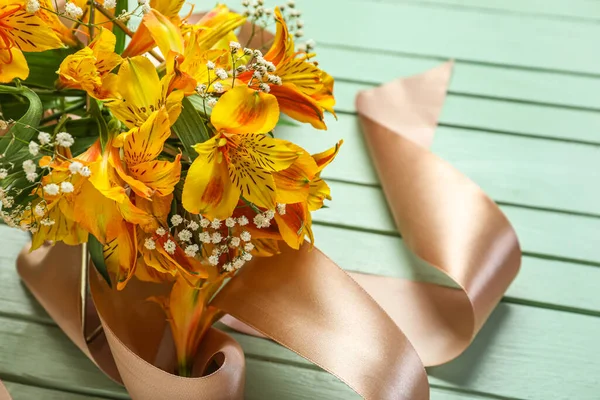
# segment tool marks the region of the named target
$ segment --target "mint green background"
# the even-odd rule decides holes
[[[317,132],[307,127],[281,127],[279,136],[291,139],[311,150],[322,150],[342,138],[346,141],[338,160],[325,171],[335,197],[329,208],[315,214],[316,243],[345,269],[390,276],[435,279],[416,271],[393,225],[357,125],[354,104],[356,91],[433,67],[449,57],[457,61],[433,150],[479,184],[506,212],[518,232],[524,252],[522,271],[471,347],[455,361],[429,370],[433,399],[600,399],[600,245],[600,50],[600,0],[297,0],[298,8],[303,11],[307,37],[315,38],[321,66],[336,78],[339,121],[330,120],[328,132]],[[14,270],[15,255],[26,240],[26,235],[0,226],[3,250],[0,256],[0,376],[16,399],[63,399],[128,398],[124,390],[107,379],[68,340],[21,285]],[[289,351],[268,341],[233,333],[247,353],[247,399],[348,399],[356,397],[344,384]],[[207,1],[197,3],[199,10],[214,5]],[[226,3],[239,9],[237,0]]]

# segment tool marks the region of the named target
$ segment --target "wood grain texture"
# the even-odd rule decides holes
[[[498,99],[479,98],[449,94],[445,103],[440,118],[440,124],[444,127],[448,126],[525,136],[556,139],[567,141],[577,141],[595,144],[600,144],[600,113],[594,110],[573,109],[554,106],[515,102]],[[371,89],[373,85],[357,83],[338,82],[335,89],[339,96],[336,106],[337,111],[347,113],[356,113],[354,98],[360,91]]]
[[[317,42],[338,45],[348,45],[386,52],[399,52],[420,55],[434,55],[481,63],[597,75],[600,54],[583,50],[593,48],[600,34],[600,25],[581,23],[569,20],[548,20],[531,17],[505,14],[478,13],[452,8],[433,8],[410,4],[369,3],[355,0],[307,0],[302,3],[303,18],[311,24],[305,28]],[[331,27],[331,16],[343,12],[343,22]],[[235,5],[234,0],[225,3]]]
[[[600,6],[596,0],[578,0],[574,1],[552,0],[488,0],[484,1],[476,0],[364,0],[364,1],[394,4],[400,4],[407,3],[420,5],[426,7],[445,7],[462,9],[477,13],[485,12],[498,13],[508,13],[543,18],[571,18],[583,22],[593,22],[600,19]]]
[[[451,94],[457,94],[549,104],[572,107],[600,109],[600,80],[589,76],[565,74],[554,72],[522,69],[480,64],[457,60],[455,65],[449,90]],[[399,53],[388,53],[367,48],[352,48],[350,43],[341,45],[317,43],[317,59],[322,67],[338,80],[336,90],[344,83],[339,80],[376,84],[380,84],[404,76],[414,75],[435,67],[449,58],[440,56],[418,56]],[[353,98],[337,95],[338,101],[344,104],[353,104]],[[310,23],[306,30],[310,35],[311,27]]]
[[[600,148],[596,146],[500,134],[494,134],[457,128],[438,127],[431,151],[444,159],[479,185],[494,200],[513,204],[600,215],[600,187],[592,183],[600,181]],[[308,126],[282,127],[277,132],[278,137],[293,141],[311,152],[318,152],[333,145],[338,139],[345,139],[337,160],[323,171],[323,177],[363,184],[378,184],[378,179],[371,162],[357,117],[353,115],[339,115],[339,121],[330,121],[328,132],[314,132]]]

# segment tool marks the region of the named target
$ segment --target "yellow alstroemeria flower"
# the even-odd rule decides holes
[[[163,55],[167,56],[172,45],[176,49],[183,50],[183,40],[180,33],[179,28],[181,21],[179,13],[185,1],[183,0],[172,1],[168,0],[150,0],[151,11],[144,16],[138,28],[123,53],[123,57],[131,57],[144,54],[158,45]]]
[[[115,162],[113,166],[119,175],[131,188],[139,196],[150,200],[155,194],[162,197],[169,195],[173,192],[175,185],[179,182],[181,170],[180,155],[176,156],[173,162],[157,160],[163,149],[164,143],[170,135],[169,114],[164,106],[149,117],[140,127],[134,128],[128,132],[121,135],[118,139],[119,147],[123,146],[123,159],[126,169],[124,169],[120,162]]]
[[[129,128],[139,127],[156,111],[165,106],[169,117],[169,126],[175,122],[181,111],[181,102],[185,93],[181,91],[170,91],[169,87],[172,77],[167,75],[160,79],[155,67],[150,60],[142,56],[138,56],[124,60],[115,79],[110,82],[115,88],[116,98],[105,102],[106,106],[110,108],[111,112]]]
[[[275,213],[275,220],[282,239],[292,248],[299,249],[306,236],[314,245],[314,239],[311,226],[311,212],[321,208],[325,199],[331,200],[329,186],[319,177],[322,170],[334,160],[338,153],[343,141],[340,141],[332,148],[324,152],[310,156],[299,157],[299,159],[305,158],[301,164],[295,163],[288,169],[276,173],[277,194],[285,193],[280,199],[285,206],[285,211]],[[281,183],[285,183],[285,189],[295,189],[286,191],[282,188]],[[311,172],[315,172],[309,180],[308,176]],[[312,159],[312,163],[307,160]]]
[[[7,83],[15,78],[26,79],[29,74],[29,69],[22,51],[31,52],[39,52],[62,47],[62,42],[52,29],[37,15],[26,12],[26,0],[0,0],[0,83]]]
[[[296,53],[293,37],[289,33],[286,23],[278,7],[275,11],[277,30],[273,45],[264,56],[265,61],[273,63],[276,68],[274,74],[282,79],[280,85],[267,81],[263,82],[270,85],[270,93],[277,97],[281,111],[291,117],[301,122],[306,122],[318,129],[326,129],[324,118],[324,110],[334,113],[333,108],[335,101],[333,95],[333,79],[327,74],[321,70],[313,63],[307,61],[308,54]],[[253,80],[251,71],[240,75],[239,79],[246,82]]]
[[[63,43],[71,47],[75,47],[79,44],[73,30],[65,25],[60,19],[56,12],[55,7],[56,3],[52,0],[39,0],[40,8],[36,14],[53,30]],[[54,12],[48,11],[53,10]]]
[[[182,202],[185,209],[194,214],[200,213],[210,218],[224,219],[231,216],[241,196],[245,199],[262,208],[271,209],[275,208],[276,198],[275,184],[272,173],[288,168],[298,157],[298,152],[289,142],[268,137],[265,133],[270,132],[276,125],[279,113],[276,99],[271,95],[255,91],[245,86],[239,86],[224,94],[214,108],[211,117],[211,122],[218,132],[213,138],[194,147],[199,155],[190,167],[183,189]]]
[[[100,31],[94,40],[88,46],[65,58],[61,64],[58,71],[60,84],[65,87],[84,90],[91,96],[97,99],[105,99],[110,97],[116,76],[109,73],[122,62],[122,58],[114,52],[116,41],[115,35],[110,31],[106,29],[100,28]]]

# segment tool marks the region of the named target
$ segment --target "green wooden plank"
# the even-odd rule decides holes
[[[5,382],[4,383],[12,397],[12,400],[32,400],[36,399],[41,400],[100,400],[100,397],[95,397],[53,390],[11,382]]]
[[[353,0],[304,0],[301,5],[304,19],[307,23],[305,33],[319,43],[323,43],[394,52],[449,57],[481,63],[508,65],[530,68],[567,71],[580,73],[597,74],[600,63],[600,53],[588,50],[593,49],[600,34],[600,26],[596,24],[583,24],[576,21],[563,20],[557,21],[522,16],[466,12],[466,10],[427,8],[412,4],[369,3]],[[238,6],[237,0],[225,1],[232,7]]]
[[[89,400],[98,398],[125,399],[129,398],[124,389],[106,378],[69,340],[58,328],[4,318],[0,317],[0,377],[9,380],[7,386],[16,399],[42,399]],[[259,354],[256,359],[247,359],[247,374],[246,399],[337,399],[358,398],[350,389],[336,378],[307,364],[303,368],[263,361],[269,358],[269,354]],[[435,388],[433,398],[453,400],[457,398],[453,392]],[[9,383],[11,379],[27,382],[27,386]],[[39,393],[44,397],[27,397]],[[31,387],[36,384],[47,389]],[[468,396],[463,398],[471,399],[480,398]]]
[[[597,146],[524,137],[445,127],[439,127],[431,150],[477,183],[495,200],[509,203],[600,215],[600,186],[593,184],[600,181],[600,160]],[[282,127],[275,132],[277,136],[294,142],[312,152],[321,151],[340,139],[345,141],[338,159],[323,172],[324,177],[365,184],[377,184],[377,177],[372,166],[357,117],[353,115],[339,115],[339,121],[329,122],[329,131],[325,133],[315,132],[310,126]]]
[[[473,128],[481,130],[497,131],[520,135],[559,139],[570,141],[579,141],[600,144],[600,112],[592,110],[573,109],[533,104],[521,103],[495,99],[476,98],[450,94],[445,102],[440,119],[440,124],[460,127]],[[360,91],[371,89],[373,85],[342,82],[338,82],[335,88],[337,101],[336,110],[348,113],[356,113],[355,98]]]
[[[523,251],[529,254],[589,262],[600,263],[600,249],[597,245],[596,238],[600,236],[600,219],[510,206],[500,206],[501,210],[506,214],[517,232]],[[392,234],[397,232],[386,204],[385,198],[381,190],[376,187],[368,187],[336,182],[330,182],[333,199],[329,208],[316,212],[313,218],[315,222]]]
[[[504,99],[561,105],[571,107],[600,108],[600,79],[588,76],[565,74],[553,72],[506,68],[498,66],[476,64],[458,60],[455,65],[449,91],[453,94],[464,94]],[[414,75],[435,67],[448,58],[441,57],[417,57],[398,53],[394,54],[368,49],[356,49],[339,47],[318,43],[316,51],[320,66],[337,79],[341,79],[379,84],[393,80],[399,77]]]
[[[476,392],[490,393],[500,397],[534,400],[563,399],[597,400],[597,378],[600,367],[600,358],[594,356],[600,353],[600,342],[596,339],[600,333],[600,318],[509,304],[501,304],[492,315],[471,346],[455,360],[442,366],[428,369],[431,384]],[[271,361],[294,363],[299,366],[306,362],[294,353],[267,340],[233,333],[247,354],[261,356],[268,354]]]
[[[483,1],[479,0],[363,0],[363,1],[387,3],[392,4],[412,3],[427,7],[450,7],[468,10],[475,12],[505,12],[519,14],[525,14],[538,17],[571,18],[592,21],[600,19],[600,4],[594,0],[572,0],[568,1],[560,0],[490,0]]]

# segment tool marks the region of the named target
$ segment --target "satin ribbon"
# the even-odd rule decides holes
[[[475,184],[428,150],[448,86],[452,65],[448,63],[421,75],[400,80],[360,94],[357,99],[357,107],[368,144],[393,216],[406,245],[420,258],[451,277],[456,284],[449,286],[362,274],[348,274],[317,249],[283,250],[282,255],[249,263],[214,299],[214,304],[232,316],[228,323],[250,333],[261,334],[274,340],[335,375],[366,399],[429,399],[429,391],[424,365],[437,365],[456,357],[467,347],[515,276],[520,264],[520,250],[514,230],[499,209]],[[196,364],[198,378],[181,378],[174,375],[174,351],[162,311],[145,298],[166,291],[164,286],[133,281],[121,292],[111,291],[93,269],[89,269],[89,282],[93,303],[86,296],[87,255],[84,246],[72,247],[58,244],[30,253],[25,248],[17,262],[22,279],[71,340],[109,376],[125,385],[133,399],[241,399],[244,387],[244,360],[241,348],[231,337],[213,328],[201,346]]]

